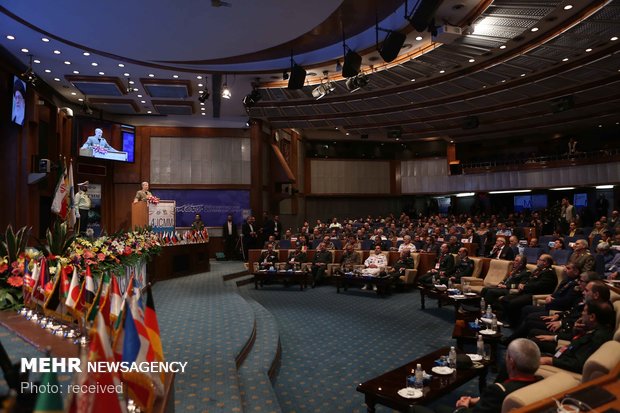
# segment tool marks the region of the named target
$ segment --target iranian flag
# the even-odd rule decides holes
[[[63,221],[67,220],[70,208],[70,198],[69,177],[65,162],[63,161],[61,165],[61,171],[58,182],[55,189],[53,201],[51,207],[51,211],[59,216]]]

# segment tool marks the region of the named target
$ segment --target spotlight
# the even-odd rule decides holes
[[[30,59],[28,68],[25,72],[21,74],[21,76],[25,81],[35,87],[38,80],[38,79],[37,75],[35,73],[32,68],[33,59],[33,55],[29,53],[29,59]]]
[[[251,120],[250,118],[246,121],[245,126],[249,128],[251,125]]]
[[[244,107],[245,106],[246,110],[252,107],[259,101],[262,99],[262,95],[258,89],[254,88],[249,94],[244,97],[243,102]]]
[[[348,78],[346,81],[346,86],[347,88],[351,93],[356,91],[364,87],[368,84],[369,80],[368,76],[363,73],[361,73],[357,75],[358,76]]]
[[[209,77],[205,76],[205,81],[204,79],[205,85],[204,89],[198,98],[199,102],[204,103],[209,99],[210,95],[210,93],[208,89],[208,78]]]
[[[224,82],[221,94],[221,97],[225,99],[230,99],[232,95],[230,90],[227,85],[227,74]]]
[[[289,78],[289,73],[286,71],[284,71],[283,74],[283,80],[288,80]]]
[[[316,87],[312,92],[313,97],[314,97],[318,100],[335,90],[335,84],[328,79],[327,75],[327,71],[324,71],[325,77],[321,82],[321,84]]]

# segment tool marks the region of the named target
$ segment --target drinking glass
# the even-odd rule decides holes
[[[490,361],[491,355],[491,348],[490,344],[485,344],[484,347],[484,355],[483,357],[485,361]]]
[[[415,392],[415,384],[416,380],[415,379],[415,375],[411,374],[413,375],[409,375],[406,377],[406,381],[407,395],[410,397],[414,396]]]

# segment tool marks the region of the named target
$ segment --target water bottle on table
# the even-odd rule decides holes
[[[448,363],[449,367],[455,370],[456,368],[456,361],[457,357],[455,347],[451,345],[448,357]]]
[[[423,388],[424,372],[422,369],[421,364],[417,364],[416,366],[415,375],[415,389],[421,391]]]

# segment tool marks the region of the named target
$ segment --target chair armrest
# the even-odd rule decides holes
[[[461,284],[465,282],[469,282],[471,286],[477,285],[481,286],[484,285],[484,280],[480,278],[472,277],[462,277],[461,280]]]
[[[326,274],[327,276],[331,276],[334,274],[335,270],[339,269],[341,265],[337,263],[328,263],[327,266]]]
[[[545,299],[551,294],[536,294],[532,296],[532,305],[537,306],[544,305],[545,303]]]
[[[417,274],[417,269],[406,269],[404,275],[399,276],[399,279],[405,284],[413,284],[416,278]]]

